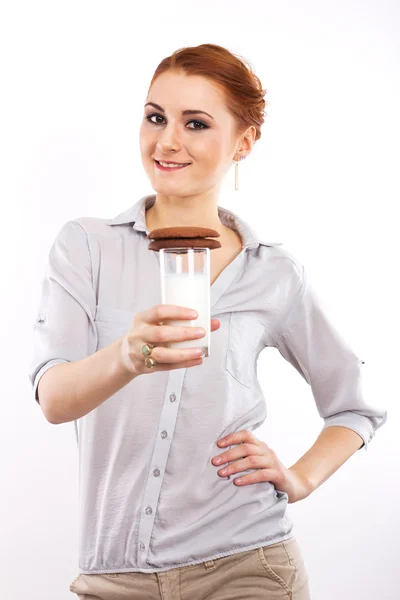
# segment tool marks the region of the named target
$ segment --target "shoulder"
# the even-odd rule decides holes
[[[293,252],[284,247],[282,243],[266,243],[260,242],[258,250],[258,254],[263,264],[263,268],[267,271],[269,275],[274,274],[279,282],[290,280],[296,287],[302,285],[304,277],[304,266],[301,259]]]
[[[86,234],[86,236],[102,236],[115,238],[119,236],[122,228],[116,228],[109,225],[112,219],[83,216],[82,216],[71,219],[64,224],[62,229],[68,231],[77,231],[78,236],[80,232]]]

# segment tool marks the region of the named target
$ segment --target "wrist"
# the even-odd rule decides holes
[[[124,336],[116,340],[115,344],[116,352],[115,368],[119,375],[123,377],[127,377],[131,379],[135,378],[138,374],[135,369],[133,364],[129,356],[129,347],[128,338],[126,334]]]
[[[315,489],[313,483],[310,479],[307,474],[303,472],[299,466],[296,464],[289,468],[289,470],[294,476],[297,482],[297,487],[300,491],[299,498],[295,501],[303,499],[309,496]]]

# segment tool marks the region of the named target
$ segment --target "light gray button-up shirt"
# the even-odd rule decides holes
[[[387,414],[368,405],[361,392],[362,362],[346,343],[323,310],[301,263],[278,243],[263,242],[245,222],[229,210],[219,207],[221,222],[239,232],[244,243],[241,253],[224,269],[211,287],[211,316],[220,319],[221,327],[212,333],[211,355],[199,366],[140,375],[91,412],[74,422],[79,454],[79,570],[85,574],[116,572],[156,572],[217,558],[282,541],[291,536],[292,522],[287,513],[287,495],[266,481],[241,487],[219,474],[210,459],[223,451],[215,444],[222,436],[244,429],[253,431],[266,420],[266,402],[255,373],[258,355],[267,345],[277,348],[310,385],[324,427],[341,425],[360,433],[366,449],[376,430],[386,421]],[[60,362],[80,360],[108,345],[128,331],[134,314],[161,303],[159,253],[148,249],[145,209],[155,202],[155,195],[148,195],[112,220],[84,217],[65,222],[51,248],[33,335],[33,353],[29,376],[36,401],[39,378],[50,368]]]

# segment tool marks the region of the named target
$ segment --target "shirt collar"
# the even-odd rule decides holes
[[[218,209],[219,216],[223,224],[238,232],[243,241],[243,247],[247,249],[255,248],[259,245],[270,246],[278,246],[283,244],[283,242],[268,242],[259,238],[254,230],[246,222],[233,212],[225,208],[219,206]],[[151,207],[155,202],[157,196],[154,194],[144,196],[130,208],[107,222],[110,226],[126,224],[132,224],[133,228],[138,231],[143,231],[148,235],[149,231],[146,227],[146,222],[145,215],[146,209]]]

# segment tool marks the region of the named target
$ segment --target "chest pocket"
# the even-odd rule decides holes
[[[97,306],[96,310],[95,321],[98,337],[98,349],[106,346],[127,333],[130,329],[133,317],[135,313],[131,311],[120,309],[109,308],[101,306]]]
[[[249,388],[256,377],[256,360],[260,351],[264,347],[262,342],[265,332],[264,326],[244,313],[233,312],[230,314],[229,327],[229,337],[227,347],[225,366],[227,371],[240,383]]]

